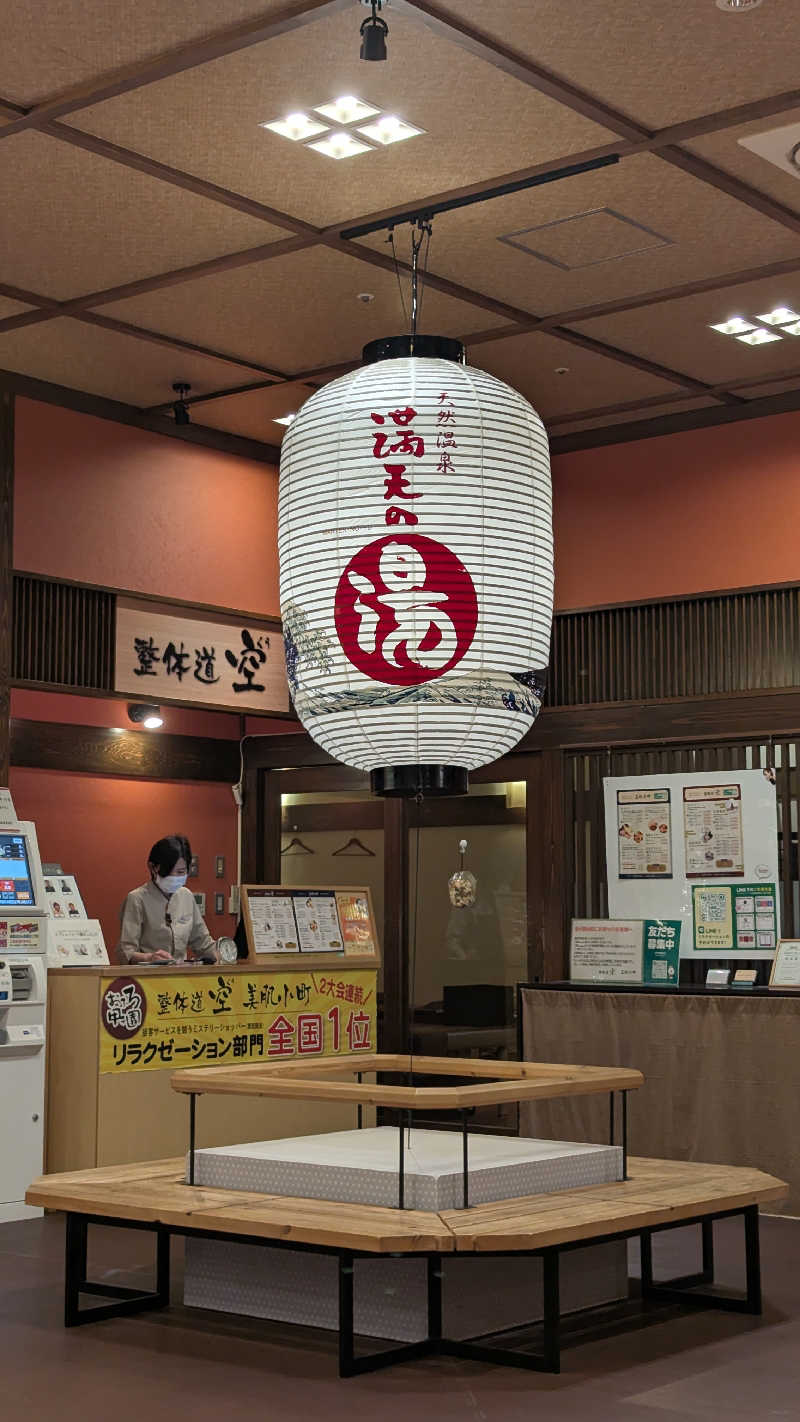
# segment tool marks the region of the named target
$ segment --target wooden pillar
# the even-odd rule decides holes
[[[14,469],[14,394],[7,390],[0,390],[0,785],[8,786],[10,755],[10,684],[12,672],[13,515]]]
[[[536,759],[528,778],[526,824],[529,973],[532,980],[551,981],[563,979],[567,970],[568,946],[566,936],[569,915],[567,898],[572,893],[571,872],[571,844],[572,826],[565,822],[564,756],[559,749],[543,750]]]
[[[394,1053],[407,1051],[408,1046],[409,1000],[409,909],[408,802],[401,798],[387,797],[384,802],[384,871],[383,996],[384,1010],[380,1051]]]

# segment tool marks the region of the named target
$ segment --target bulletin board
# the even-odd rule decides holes
[[[681,957],[772,959],[780,936],[780,911],[776,791],[771,772],[759,769],[604,778],[605,821],[609,919],[681,919]]]
[[[379,967],[380,948],[370,890],[366,887],[261,885],[241,885],[241,904],[247,942],[248,961],[265,968],[314,967]]]

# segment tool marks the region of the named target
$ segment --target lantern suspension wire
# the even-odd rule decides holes
[[[392,227],[389,232],[387,242],[391,247],[395,273],[397,281],[403,316],[404,324],[408,325],[408,317],[399,264],[394,239],[394,228]]]
[[[421,309],[420,274],[419,269],[419,253],[427,234],[429,244],[431,229],[430,222],[421,217],[417,222],[411,233],[411,329],[410,354],[414,356],[418,322]],[[423,276],[427,265],[427,255]]]

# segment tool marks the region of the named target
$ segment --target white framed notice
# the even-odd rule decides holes
[[[681,919],[681,957],[771,959],[780,931],[780,916],[776,790],[774,782],[764,769],[616,777],[604,778],[605,822],[609,918],[614,919]],[[718,901],[696,896],[704,886],[730,898],[735,931],[731,934],[712,933],[699,910]],[[770,925],[766,923],[767,910],[755,907],[759,899],[770,900]],[[653,852],[660,840],[669,840],[669,852]],[[698,937],[697,924],[703,924],[703,934]]]
[[[781,939],[778,943],[773,961],[769,984],[769,988],[800,989],[800,940],[788,939]]]
[[[571,982],[598,983],[638,983],[642,982],[643,962],[642,920],[573,920],[571,927],[570,956],[570,978]]]
[[[63,923],[52,920],[47,924],[47,957],[48,967],[94,966],[108,964],[109,960],[100,922],[96,920],[71,921]]]

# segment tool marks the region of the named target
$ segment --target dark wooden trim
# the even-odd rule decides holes
[[[796,233],[800,233],[800,213],[785,206],[766,194],[694,154],[675,146],[656,149],[656,156],[692,177],[713,187],[777,223]]]
[[[106,728],[13,719],[11,723],[10,756],[12,765],[39,769],[157,780],[235,782],[239,774],[239,746],[232,740],[129,731],[118,733]]]
[[[15,398],[12,392],[0,390],[0,786],[8,786],[10,759],[10,685],[12,665],[12,618],[14,503],[14,430]]]
[[[736,405],[745,403],[740,397],[723,392],[718,392],[706,383],[640,356],[563,326],[548,327],[548,334],[574,346],[616,361],[669,382],[680,385],[688,391],[701,396],[710,396],[717,400]]]
[[[792,412],[800,408],[800,389],[744,401],[734,406],[711,407],[608,426],[557,436],[550,441],[551,454],[555,456],[587,449],[651,438]]]
[[[196,424],[177,426],[164,416],[152,416],[131,405],[86,392],[58,385],[12,371],[0,370],[0,389],[34,400],[154,433],[195,445],[212,449],[276,467],[280,459],[279,447]]]
[[[241,370],[250,370],[273,378],[264,382],[264,386],[285,381],[284,374],[256,362],[176,337],[170,336],[94,312],[87,312],[71,317],[83,324],[94,326],[173,350],[206,357]],[[169,401],[157,408],[169,410],[173,402]],[[196,403],[204,397],[194,397],[185,404]]]
[[[571,861],[570,842],[573,827],[565,821],[564,756],[559,748],[543,750],[535,759],[527,783],[526,827],[527,906],[529,949],[529,973],[534,981],[561,974],[563,948],[563,925],[568,886],[567,862]]]
[[[383,952],[383,997],[384,1007],[380,1051],[399,1052],[407,1049],[408,1043],[410,985],[409,844],[409,801],[402,799],[387,798],[384,802],[384,899]],[[424,952],[424,923],[417,919],[418,951]]]
[[[360,800],[295,804],[282,807],[281,830],[283,834],[384,829],[383,803],[379,798]],[[443,801],[432,798],[423,801],[420,807],[422,828],[476,825],[498,825],[521,824],[525,822],[525,810],[507,807],[503,795],[473,795],[459,799]],[[330,772],[326,771],[324,779],[326,791],[333,789]],[[317,771],[314,775],[316,785],[319,789],[320,777]]]
[[[519,747],[527,751],[564,749],[648,746],[676,743],[714,742],[729,739],[763,739],[800,735],[800,687],[645,703],[612,703],[580,707],[544,708],[532,730]]]
[[[210,604],[197,603],[182,599],[119,587],[113,587],[65,578],[53,579],[47,574],[27,571],[23,569],[13,569],[16,575],[42,582],[56,581],[64,585],[108,593],[117,597],[153,603],[159,605],[182,608],[190,612],[200,612],[263,623],[280,633],[282,626],[280,616]]]
[[[351,0],[301,0],[281,11],[259,16],[201,39],[197,39],[165,53],[118,70],[98,81],[90,81],[44,101],[0,129],[0,139],[25,128],[39,128],[50,120],[88,107],[266,41],[349,7]]]

